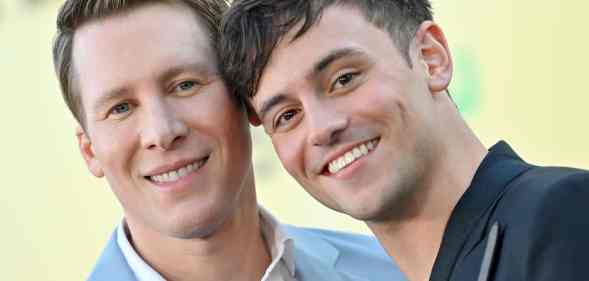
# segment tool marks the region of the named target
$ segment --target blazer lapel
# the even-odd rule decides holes
[[[487,237],[487,241],[484,253],[478,278],[478,281],[486,281],[490,280],[489,278],[492,267],[493,262],[499,233],[499,225],[496,221],[492,226]]]

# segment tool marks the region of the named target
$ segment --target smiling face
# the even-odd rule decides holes
[[[246,203],[245,189],[254,189],[251,168],[251,147],[249,130],[245,114],[230,96],[218,74],[217,64],[207,31],[188,7],[161,3],[142,6],[127,13],[88,23],[77,30],[74,42],[74,67],[86,117],[86,131],[79,134],[80,148],[91,172],[97,176],[105,176],[124,209],[127,223],[168,236],[184,238],[209,235]]]
[[[436,150],[434,96],[445,89],[451,75],[451,67],[439,65],[449,62],[444,43],[435,42],[431,31],[439,31],[432,22],[423,24],[430,27],[429,31],[420,30],[411,48],[412,67],[405,61],[388,34],[366,21],[361,13],[352,7],[335,6],[325,10],[320,20],[298,39],[291,41],[298,28],[290,31],[274,50],[259,84],[258,90],[251,102],[287,171],[312,195],[328,207],[363,220],[382,220],[399,212],[426,176]]]

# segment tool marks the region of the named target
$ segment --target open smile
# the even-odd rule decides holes
[[[210,156],[207,156],[203,158],[194,162],[188,164],[176,169],[157,174],[158,175],[146,176],[145,178],[152,182],[161,184],[175,182],[198,170],[204,166],[207,162]]]
[[[335,174],[347,167],[356,161],[366,156],[378,146],[380,138],[376,138],[360,144],[352,148],[335,159],[329,162],[324,169],[324,173],[329,174]]]

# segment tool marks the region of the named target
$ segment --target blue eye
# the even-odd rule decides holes
[[[197,93],[201,85],[198,81],[191,80],[187,80],[179,83],[175,85],[172,91],[174,93],[179,96],[186,97],[186,96],[190,96]]]
[[[183,91],[188,90],[194,87],[196,83],[193,81],[184,81],[177,85],[177,89],[181,90]]]
[[[130,109],[130,104],[126,102],[125,103],[121,103],[116,105],[111,109],[111,113],[116,114],[122,114],[128,112]]]

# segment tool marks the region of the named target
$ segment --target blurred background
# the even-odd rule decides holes
[[[7,100],[0,108],[0,168],[3,181],[0,199],[0,218],[2,222],[0,270],[4,280],[85,280],[114,227],[121,219],[121,209],[106,183],[90,176],[78,152],[74,136],[74,122],[62,101],[53,72],[50,54],[57,10],[62,0],[0,0],[0,92]],[[505,139],[527,160],[534,163],[589,168],[587,116],[589,99],[586,87],[589,43],[586,18],[589,2],[581,1],[496,0],[492,1],[448,0],[433,0],[437,21],[443,26],[453,51],[456,72],[451,91],[466,119],[488,147],[500,139]],[[311,199],[281,168],[267,138],[256,128],[254,153],[260,201],[282,221],[299,225],[330,228],[359,232],[368,232],[363,224],[328,210]]]

